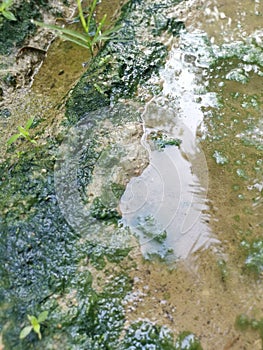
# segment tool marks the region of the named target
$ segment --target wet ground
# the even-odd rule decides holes
[[[218,1],[202,2],[194,1],[186,10],[183,2],[177,11],[186,24],[186,32],[173,44],[165,68],[161,73],[163,87],[162,94],[151,101],[144,114],[146,136],[160,132],[171,138],[181,138],[182,142],[180,149],[149,150],[150,165],[139,178],[133,179],[122,198],[122,208],[128,224],[134,227],[142,242],[142,251],[146,256],[155,253],[167,259],[169,268],[157,263],[147,263],[140,266],[134,274],[136,282],[133,296],[128,308],[132,321],[138,317],[146,317],[153,321],[167,324],[176,332],[182,329],[189,329],[200,336],[203,349],[262,349],[260,334],[255,331],[243,334],[234,327],[237,315],[244,314],[253,319],[261,319],[263,306],[261,273],[262,262],[259,251],[245,258],[245,246],[250,247],[256,239],[258,246],[262,236],[262,183],[263,177],[262,154],[262,2],[231,2]],[[165,246],[151,241],[139,224],[143,215],[153,217],[161,227],[156,230],[166,230]],[[254,263],[259,275],[255,279],[247,273],[244,261],[249,265]],[[182,258],[178,264],[170,263],[178,257]],[[214,55],[220,58],[213,63]],[[174,253],[167,253],[170,247]],[[259,54],[256,59],[253,51]]]
[[[131,290],[123,283],[126,294],[121,290],[121,277],[115,288],[112,311],[122,299],[124,310],[124,328],[129,330],[133,321],[143,320],[155,324],[168,326],[175,338],[182,332],[188,331],[196,335],[204,350],[262,349],[263,320],[262,279],[263,264],[262,217],[263,157],[262,121],[263,41],[262,23],[263,5],[261,1],[191,1],[159,7],[155,17],[147,14],[135,30],[143,59],[156,60],[149,43],[153,38],[168,47],[167,57],[158,72],[154,69],[148,74],[139,60],[141,70],[134,65],[134,71],[147,77],[146,81],[137,80],[127,66],[136,56],[132,54],[123,65],[122,88],[136,84],[136,93],[131,97],[118,91],[120,84],[108,68],[107,73],[114,83],[110,100],[117,110],[102,109],[85,114],[80,123],[71,130],[73,136],[81,132],[81,143],[64,140],[59,148],[55,170],[55,189],[62,218],[81,235],[75,241],[82,245],[82,256],[89,240],[92,244],[105,243],[116,253],[116,249],[133,248],[120,266],[111,262],[103,268],[99,267],[98,251],[93,251],[84,263],[70,246],[64,253],[69,265],[78,263],[77,275],[93,274],[92,288],[97,294],[99,312],[103,312],[103,292],[117,276],[128,275],[132,282]],[[20,91],[3,105],[12,115],[1,117],[1,159],[20,157],[15,152],[6,154],[6,142],[10,135],[33,114],[40,123],[36,130],[36,139],[43,149],[54,136],[59,145],[63,135],[69,133],[64,125],[64,103],[68,98],[68,91],[75,86],[84,69],[82,65],[86,53],[69,44],[56,41],[48,51],[48,55],[35,77],[31,91],[25,95]],[[73,313],[83,296],[76,285],[83,282],[80,276],[62,293],[59,286],[55,293],[41,308],[54,308],[55,299],[61,309],[59,318],[54,312],[53,323],[59,323],[68,309],[71,324],[75,319]],[[83,151],[91,148],[97,155],[90,174],[80,171],[76,182],[74,170],[75,162],[83,162]],[[164,24],[164,18],[175,18],[186,26],[179,36],[173,36]],[[49,165],[40,163],[40,169],[32,172],[29,179],[43,178],[49,171]],[[46,343],[47,348],[55,348],[64,334],[55,334]],[[109,86],[99,79],[95,80],[104,90],[101,100],[103,105],[108,96]],[[157,38],[144,28],[146,24],[151,28],[161,28]],[[32,217],[33,223],[37,223],[29,206],[29,212],[24,208],[23,218]],[[13,348],[24,349],[5,336],[7,347],[16,344]],[[31,146],[21,144],[20,152],[30,153]],[[22,299],[27,306],[30,296],[24,292]],[[61,218],[54,217],[54,221],[60,230]],[[4,303],[4,309],[13,303],[12,298]],[[118,230],[113,226],[122,214]],[[82,323],[75,320],[79,335]],[[71,280],[71,273],[66,272],[65,280]],[[117,348],[110,335],[108,342]],[[72,184],[78,189],[74,192],[69,189]],[[101,222],[102,216],[112,222]],[[73,92],[73,104],[78,101]],[[87,223],[83,224],[82,218],[88,217]],[[182,343],[180,349],[190,348]],[[75,330],[69,327],[72,338]],[[54,160],[53,150],[48,156]],[[14,226],[19,224],[15,215]],[[74,112],[68,120],[76,118]],[[62,322],[62,329],[68,326]],[[145,349],[141,342],[139,349]],[[96,142],[90,143],[92,136]],[[155,349],[163,349],[161,344]],[[22,310],[19,317],[27,311]]]

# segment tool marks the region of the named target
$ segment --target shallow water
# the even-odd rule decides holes
[[[259,275],[256,279],[245,271],[251,262],[256,264],[257,271],[262,272],[262,256],[255,262],[255,253],[246,251],[242,247],[249,247],[254,240],[262,239],[262,195],[263,175],[262,160],[263,154],[262,123],[263,84],[262,55],[262,17],[263,5],[261,1],[235,1],[230,3],[223,1],[192,1],[188,7],[183,3],[170,13],[180,14],[187,24],[185,32],[181,34],[179,40],[172,43],[168,61],[161,72],[162,94],[152,99],[146,108],[143,116],[145,129],[143,144],[149,152],[150,163],[140,177],[131,180],[121,201],[121,208],[125,220],[133,229],[142,244],[142,252],[147,259],[155,252],[167,262],[172,271],[157,263],[142,265],[134,274],[137,282],[128,309],[131,313],[131,319],[146,317],[154,321],[161,320],[175,330],[190,329],[200,336],[203,349],[261,349],[260,335],[256,332],[242,334],[235,327],[235,318],[242,313],[256,319],[262,318],[262,282]],[[170,138],[181,138],[181,147],[169,146],[157,151],[149,138],[151,132],[164,134]],[[161,243],[157,239],[164,230],[166,234]],[[174,260],[181,257],[180,261],[174,266]]]

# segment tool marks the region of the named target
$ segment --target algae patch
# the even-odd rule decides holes
[[[65,349],[71,349],[76,346],[80,349],[101,349],[111,342],[116,342],[122,327],[124,317],[121,302],[126,291],[130,289],[131,281],[125,275],[125,268],[121,275],[105,286],[105,290],[100,295],[92,289],[92,277],[89,272],[77,273],[78,268],[87,258],[91,261],[98,261],[98,255],[103,262],[107,255],[111,261],[123,260],[129,251],[112,249],[108,251],[101,247],[92,245],[87,242],[81,243],[77,232],[72,231],[61,215],[54,190],[53,169],[53,159],[46,161],[44,173],[43,170],[43,159],[51,155],[38,149],[36,153],[22,159],[16,164],[10,167],[7,175],[8,165],[1,165],[1,256],[3,263],[1,267],[1,324],[5,325],[2,334],[6,349],[39,349],[61,341]],[[39,342],[34,334],[30,334],[22,343],[18,341],[19,334],[27,313],[37,314],[44,310],[49,310],[48,327],[43,329],[43,340]],[[66,296],[76,290],[76,302],[71,298]],[[61,307],[60,300],[65,300],[67,307]],[[14,202],[10,203],[10,195]]]

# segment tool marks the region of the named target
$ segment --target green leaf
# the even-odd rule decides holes
[[[101,34],[101,30],[104,25],[105,21],[107,17],[106,13],[103,17],[96,30],[96,32],[94,36],[94,41],[95,41],[97,37]]]
[[[0,12],[2,12],[7,9],[7,8],[11,6],[12,2],[12,0],[3,0],[0,6]]]
[[[82,26],[85,32],[88,32],[88,29],[86,21],[84,16],[83,11],[81,4],[81,0],[77,0],[77,4],[79,13],[79,17],[81,21]]]
[[[19,134],[15,134],[13,135],[8,139],[7,144],[10,145],[16,141],[21,135]]]
[[[85,42],[89,39],[89,36],[87,35],[82,34],[76,31],[75,31],[68,29],[67,29],[53,25],[49,25],[41,22],[35,21],[33,21],[33,23],[39,26],[44,27],[48,29],[54,30],[59,32],[60,36],[61,35],[65,34],[73,37]],[[68,38],[67,40],[69,40]]]
[[[18,126],[18,131],[19,129],[20,134],[26,138],[30,137],[29,136],[29,133],[24,127]]]
[[[48,315],[48,311],[44,311],[40,313],[38,317],[38,321],[39,323],[43,322],[47,319]]]
[[[24,339],[31,331],[33,327],[31,326],[27,326],[23,328],[20,333],[19,337],[20,339]]]
[[[14,21],[16,21],[17,20],[13,13],[12,12],[7,10],[3,10],[2,12],[3,16],[9,20]]]
[[[40,328],[40,324],[39,323],[34,326],[33,327],[34,332],[37,334],[39,339],[41,340],[42,336],[41,335]]]
[[[84,43],[77,40],[69,37],[65,35],[61,35],[61,38],[68,41],[72,42],[78,45],[87,49],[88,47],[89,49],[89,46],[88,42]]]
[[[14,0],[3,0],[2,2],[5,7],[6,8],[10,7],[12,5],[13,1]]]
[[[39,325],[38,319],[34,316],[28,315],[27,316],[30,322],[34,329],[35,329],[35,326]]]
[[[39,325],[37,318],[36,320],[37,324],[36,322],[33,326],[33,330],[38,334],[40,331],[40,323]]]
[[[33,117],[29,119],[28,120],[25,127],[26,130],[30,129],[31,125],[32,126],[34,119],[34,117]]]

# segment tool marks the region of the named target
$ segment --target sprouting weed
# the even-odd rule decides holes
[[[13,13],[10,11],[9,10],[13,2],[13,0],[3,0],[0,4],[0,14],[3,16],[7,19],[12,21],[16,21],[17,20]]]
[[[18,126],[18,130],[19,132],[13,135],[8,139],[7,144],[10,145],[15,142],[18,138],[24,138],[32,143],[36,144],[37,142],[33,139],[30,136],[29,130],[31,127],[33,123],[34,119],[34,117],[33,117],[29,119],[28,120],[25,126],[26,127]]]
[[[27,315],[27,317],[30,323],[30,325],[25,327],[21,330],[19,338],[22,339],[23,339],[28,336],[31,331],[34,331],[38,336],[39,340],[43,339],[40,331],[41,322],[42,323],[47,319],[48,315],[48,311],[42,311],[44,312],[40,313],[38,317],[33,316],[31,315]]]
[[[94,19],[95,10],[98,0],[93,0],[86,20],[81,3],[81,0],[77,0],[78,11],[79,13],[79,17],[84,33],[81,33],[77,31],[68,29],[54,25],[51,25],[37,21],[33,21],[33,23],[39,26],[48,28],[57,32],[60,36],[62,38],[68,41],[70,41],[78,45],[83,47],[88,48],[93,58],[94,55],[95,47],[100,46],[104,42],[110,39],[113,40],[117,38],[113,34],[117,32],[122,26],[115,26],[114,28],[102,31],[107,17],[106,13],[98,24]]]

